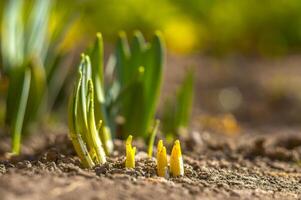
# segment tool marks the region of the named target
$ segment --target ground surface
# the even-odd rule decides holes
[[[124,170],[124,151],[122,142],[116,141],[116,151],[104,166],[96,166],[93,170],[82,169],[73,152],[69,150],[71,144],[63,134],[55,134],[44,137],[41,141],[46,140],[48,145],[42,149],[36,147],[26,149],[29,154],[6,161],[3,157],[0,166],[0,195],[2,200],[15,199],[60,199],[64,200],[71,199],[120,199],[129,199],[133,198],[142,199],[200,199],[204,198],[209,199],[301,199],[301,167],[298,163],[301,157],[301,137],[297,130],[286,132],[283,128],[269,132],[262,130],[263,134],[253,133],[253,135],[245,134],[230,139],[223,136],[206,132],[196,133],[201,137],[195,135],[183,141],[185,172],[184,177],[166,179],[157,177],[155,169],[156,165],[154,160],[148,158],[142,150],[137,155],[137,167],[133,170]],[[143,146],[138,143],[138,147],[143,150]]]
[[[166,73],[166,82],[171,83],[163,85],[164,94],[171,94],[175,89],[175,85],[180,82],[186,70],[185,66],[196,65],[197,83],[195,105],[193,111],[195,116],[188,137],[181,139],[184,155],[185,173],[183,177],[166,179],[157,177],[155,169],[155,160],[147,158],[145,154],[145,146],[139,142],[135,144],[138,148],[136,168],[132,170],[124,170],[124,146],[121,141],[116,141],[116,150],[105,165],[89,170],[81,168],[78,160],[67,137],[68,130],[63,126],[62,128],[50,125],[51,129],[45,128],[39,131],[48,133],[36,135],[24,143],[22,156],[8,159],[6,153],[9,149],[9,142],[4,138],[0,139],[0,200],[20,199],[24,200],[57,199],[65,200],[72,199],[146,199],[272,199],[301,199],[301,128],[292,128],[301,123],[301,83],[300,56],[292,56],[282,59],[277,59],[269,61],[245,60],[238,58],[225,60],[209,59],[196,57],[187,59],[169,58],[168,67],[173,66],[172,73]],[[232,113],[240,123],[221,127],[220,121],[224,118],[218,118],[216,113]],[[233,97],[241,99],[235,104],[231,104]]]

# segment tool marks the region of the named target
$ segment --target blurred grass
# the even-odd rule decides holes
[[[59,47],[66,33],[72,20],[67,8],[61,16],[57,13],[55,1],[48,0],[38,1],[11,0],[6,2],[1,22],[1,66],[0,64],[1,76],[0,83],[7,85],[0,97],[6,98],[5,115],[5,122],[11,133],[12,137],[12,152],[18,154],[20,150],[21,137],[29,131],[29,127],[40,119],[45,117],[52,108],[64,83],[69,70],[67,66],[62,66],[63,61],[65,61],[67,50],[62,51]]]

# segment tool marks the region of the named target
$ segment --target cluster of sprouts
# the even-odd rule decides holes
[[[184,174],[184,167],[182,155],[181,150],[180,141],[176,140],[174,143],[169,161],[169,166],[167,157],[166,148],[163,144],[163,140],[159,140],[157,147],[157,174],[158,176],[168,178],[169,174],[174,177],[183,176]],[[126,154],[125,167],[130,169],[135,168],[135,156],[136,148],[132,146],[132,136],[130,135],[126,141]]]
[[[168,177],[169,175],[169,171],[173,177],[182,176],[184,175],[184,167],[180,143],[177,139],[174,143],[169,161],[169,169],[168,166],[166,148],[163,144],[163,143],[162,139],[158,142],[157,149],[157,172],[158,176],[163,177]]]
[[[133,132],[135,137],[139,137],[149,141],[148,148],[148,157],[152,157],[155,138],[159,128],[159,120],[155,121],[153,129],[149,134],[150,125],[153,120],[160,89],[164,62],[164,46],[161,34],[157,32],[152,41],[147,43],[140,32],[136,32],[133,39],[133,42],[129,44],[124,33],[121,33],[118,40],[115,54],[111,55],[111,60],[105,68],[103,62],[103,41],[100,33],[97,34],[96,40],[91,48],[86,51],[82,56],[81,62],[79,66],[78,77],[73,90],[73,94],[70,98],[69,111],[69,134],[75,149],[84,166],[90,168],[98,164],[104,164],[106,161],[106,156],[109,156],[113,149],[113,137],[127,138],[126,143],[126,154],[125,167],[129,169],[135,168],[135,158],[136,148],[132,146],[132,136],[124,133]],[[176,140],[172,149],[170,158],[168,161],[166,150],[161,139],[158,144],[157,153],[157,173],[159,177],[180,176],[184,175],[183,159],[181,152],[180,142]],[[176,127],[167,130],[175,134],[179,128],[186,125],[188,116],[191,97],[191,90],[192,76],[190,73],[188,77],[179,93],[176,105],[181,108],[179,112],[175,112],[176,117],[166,121],[170,122],[171,127]],[[118,125],[115,118],[120,117],[124,119],[124,123]]]
[[[105,160],[101,156],[100,149],[108,156],[113,150],[113,138],[126,139],[129,132],[135,137],[141,138],[145,141],[149,140],[148,153],[151,157],[155,134],[159,128],[157,121],[153,132],[149,136],[149,131],[156,115],[161,92],[166,54],[164,39],[159,31],[147,42],[140,31],[135,31],[130,42],[125,32],[120,32],[114,52],[110,55],[106,67],[104,63],[104,46],[101,34],[97,32],[95,41],[84,53],[80,65],[76,83],[70,98],[69,119],[70,136],[77,152],[85,164],[90,167]],[[48,118],[56,105],[64,100],[63,93],[69,84],[67,80],[72,80],[69,76],[73,73],[68,66],[72,59],[67,56],[72,49],[64,44],[70,40],[69,34],[74,31],[69,28],[74,25],[77,19],[71,13],[58,9],[54,0],[32,0],[29,4],[22,0],[12,0],[6,2],[1,19],[0,51],[0,83],[3,87],[5,104],[3,109],[1,104],[0,113],[11,136],[11,155],[18,155],[21,151],[21,143],[22,139],[32,133],[38,122]],[[167,102],[161,116],[162,128],[165,137],[172,140],[177,137],[188,124],[191,106],[193,87],[193,72],[189,72],[177,91],[176,97]],[[3,115],[1,111],[6,111]]]
[[[94,109],[94,90],[91,73],[91,66],[89,57],[85,55],[82,55],[82,61],[79,70],[78,74],[78,78],[73,92],[73,96],[70,100],[69,107],[69,134],[76,152],[80,158],[82,162],[85,167],[92,167],[96,164],[102,164],[106,162],[105,149],[104,151],[103,143],[106,144],[106,141],[101,141],[100,136],[105,133],[101,130],[101,126],[102,121],[100,119],[98,127],[96,124]]]

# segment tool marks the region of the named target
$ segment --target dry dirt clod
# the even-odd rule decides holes
[[[33,167],[32,166],[32,164],[28,161],[24,160],[26,161],[18,162],[16,165],[16,167],[20,169],[29,168]]]
[[[56,162],[60,157],[60,155],[58,151],[54,149],[50,149],[50,150],[46,152],[46,160],[49,162]]]
[[[94,167],[94,169],[97,175],[105,174],[109,172],[109,170],[112,166],[112,164],[111,164],[107,162],[108,163],[106,163],[102,165],[98,165]]]

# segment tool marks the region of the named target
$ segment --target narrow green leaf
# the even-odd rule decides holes
[[[92,80],[89,80],[88,83],[88,96],[89,102],[88,113],[89,121],[88,119],[89,127],[89,137],[91,138],[92,144],[89,144],[94,150],[96,154],[96,157],[97,163],[102,164],[103,164],[106,162],[106,158],[104,150],[100,139],[97,130],[95,122],[94,109],[94,96],[93,85]]]
[[[79,70],[82,74],[81,93],[80,99],[81,103],[81,114],[83,118],[85,127],[86,130],[88,126],[87,113],[87,97],[86,99],[88,92],[88,80],[91,79],[90,70],[92,69],[89,69],[90,65],[88,64],[89,60],[88,59],[87,60],[85,55],[82,55],[81,64],[80,62]]]
[[[145,84],[145,88],[148,99],[150,103],[156,104],[156,100],[159,95],[162,82],[163,72],[163,68],[165,64],[165,49],[164,45],[163,38],[160,32],[157,32],[151,43],[150,48],[147,53],[147,59],[146,57],[147,62],[145,66],[146,70]]]
[[[94,45],[89,54],[90,55],[92,70],[93,81],[95,81],[96,78],[100,80],[102,86],[103,84],[104,86],[104,77],[103,73],[104,69],[103,64],[103,41],[101,33],[97,33],[96,38]]]
[[[186,127],[188,124],[191,112],[193,99],[194,82],[194,78],[193,71],[189,71],[186,75],[183,82],[180,87],[178,91],[177,98],[177,106],[176,123],[178,126],[179,127]]]
[[[44,61],[48,47],[47,33],[49,17],[50,13],[51,5],[51,0],[40,0],[35,2],[33,9],[29,17],[29,23],[27,29],[26,27],[26,32],[28,40],[26,44],[26,55],[30,57],[34,56]]]
[[[1,47],[4,67],[4,71],[8,73],[9,69],[10,71],[12,67],[21,67],[22,63],[24,59],[24,34],[22,16],[22,7],[24,1],[20,0],[12,0],[8,2],[6,8],[4,9],[4,13],[1,31]]]
[[[24,129],[26,130],[27,126],[31,123],[36,120],[36,119],[44,108],[45,108],[45,103],[46,99],[44,99],[47,92],[46,77],[44,68],[41,63],[37,60],[31,60],[29,64],[29,66],[31,70],[31,80],[30,89],[26,112],[24,122]]]
[[[144,85],[145,95],[145,101],[146,109],[141,118],[142,123],[140,123],[144,126],[140,129],[144,132],[142,132],[141,135],[145,136],[155,113],[161,88],[163,73],[163,68],[165,64],[165,49],[163,45],[164,43],[162,38],[161,33],[157,32],[152,42],[151,41],[150,49],[146,52],[147,58],[146,56],[145,73]]]
[[[137,69],[142,65],[142,66],[146,66],[144,64],[144,54],[146,47],[145,41],[143,36],[141,32],[137,31],[134,34],[133,40],[132,40],[130,48],[131,48],[131,57],[128,64],[127,70],[128,76],[128,80],[127,82],[131,81],[136,78],[135,77]]]
[[[162,121],[162,127],[163,131],[168,138],[172,138],[179,134],[180,134],[181,129],[185,129],[188,125],[191,113],[193,99],[194,87],[194,75],[192,70],[186,74],[184,79],[181,84],[177,90],[176,96],[177,97],[172,99],[170,98],[166,101],[163,108]]]
[[[60,55],[55,55],[55,60],[52,65],[52,70],[50,74],[49,73],[48,75],[46,70],[47,86],[47,96],[43,98],[47,98],[47,112],[52,110],[53,107],[56,101],[61,90],[66,82],[66,79],[70,73],[70,67],[65,63],[67,62],[62,62],[66,55],[64,54],[58,54]],[[44,69],[47,70],[47,68]]]
[[[156,135],[157,135],[160,123],[160,122],[161,121],[157,120],[156,119],[155,124],[152,131],[151,132],[149,140],[148,149],[148,156],[151,158],[153,154],[153,148]]]
[[[18,104],[15,104],[16,107],[17,105],[17,112],[11,127],[12,135],[12,153],[16,154],[20,154],[21,135],[24,117],[26,109],[27,102],[30,88],[31,76],[31,74],[30,69],[26,69],[24,76],[21,95]]]
[[[128,69],[127,63],[130,56],[130,51],[126,36],[127,35],[123,32],[120,32],[118,42],[117,40],[116,52],[115,54],[117,59],[116,66],[117,75],[118,81],[120,85],[124,85],[126,83],[128,76]]]
[[[100,131],[98,131],[105,151],[107,155],[111,153],[113,149],[113,144],[111,134],[111,129],[109,126],[108,118],[108,114],[106,109],[106,105],[104,91],[105,86],[104,85],[104,80],[103,51],[103,42],[102,37],[100,33],[97,33],[96,38],[96,40],[91,50],[90,51],[91,65],[92,69],[92,78],[93,84],[95,91],[94,97],[95,99],[95,108],[94,112],[96,121],[100,121],[101,120],[103,125]]]
[[[97,36],[96,40],[93,47],[90,52],[91,63],[92,71],[92,78],[94,86],[95,92],[95,100],[96,98],[95,105],[95,112],[96,120],[103,120],[105,113],[103,106],[105,103],[104,90],[104,85],[103,70],[104,72],[103,65],[103,44],[102,37],[100,33],[98,33]]]

